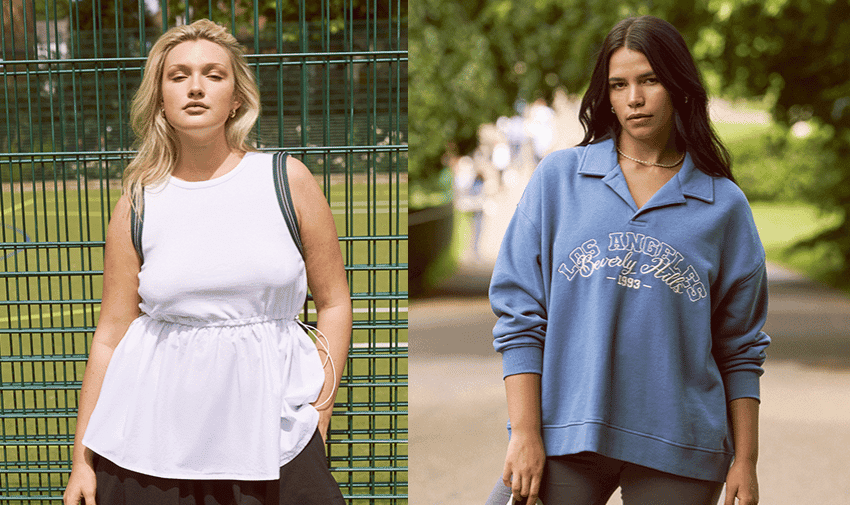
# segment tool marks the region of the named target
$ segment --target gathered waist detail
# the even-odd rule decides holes
[[[84,445],[121,466],[145,474],[167,478],[204,479],[272,480],[278,476],[280,467],[294,458],[309,441],[317,426],[319,414],[311,404],[318,401],[325,379],[319,349],[296,319],[270,316],[200,321],[192,324],[184,318],[142,316],[131,325],[113,353],[98,400],[84,435]],[[164,455],[162,447],[170,448]]]
[[[149,318],[153,321],[184,326],[189,326],[194,328],[213,327],[231,327],[248,326],[269,323],[285,323],[299,325],[300,321],[297,316],[276,318],[265,315],[254,316],[246,318],[230,319],[208,320],[192,318],[184,316],[177,316],[160,314],[155,316],[143,314],[139,317],[145,317]]]

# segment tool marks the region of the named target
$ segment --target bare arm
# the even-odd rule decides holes
[[[92,412],[98,399],[104,376],[114,350],[132,322],[139,314],[138,276],[140,261],[133,247],[130,232],[130,205],[127,197],[121,197],[115,208],[107,232],[104,256],[103,291],[100,316],[94,336],[81,388],[72,459],[72,472],[64,497],[65,504],[76,504],[82,496],[88,504],[94,505],[94,474],[92,466],[92,451],[82,445],[82,439]]]
[[[348,285],[338,238],[331,210],[320,187],[304,164],[289,156],[287,162],[288,179],[292,188],[292,196],[298,219],[304,253],[308,284],[314,299],[317,312],[317,327],[328,339],[333,367],[329,364],[325,367],[325,383],[315,405],[320,413],[319,429],[322,437],[326,439],[335,398],[343,370],[347,360],[352,328],[352,311]]]
[[[532,504],[536,503],[545,463],[545,451],[542,438],[541,423],[541,376],[533,373],[509,375],[505,380],[505,384],[509,416],[511,423],[511,435],[503,472],[503,482],[512,489],[515,500],[528,497],[527,503]]]
[[[725,505],[734,505],[734,501],[737,496],[740,505],[756,505],[759,500],[759,494],[756,470],[758,455],[758,434],[759,400],[752,398],[739,398],[729,402],[729,407],[735,450],[735,458],[727,476],[727,485]]]

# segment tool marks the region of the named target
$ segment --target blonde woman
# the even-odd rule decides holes
[[[350,339],[352,307],[331,211],[312,175],[302,163],[287,156],[276,166],[271,155],[256,152],[246,140],[259,114],[259,92],[239,44],[224,28],[206,19],[167,31],[152,48],[130,117],[138,139],[138,154],[125,170],[124,194],[116,206],[106,235],[103,300],[80,395],[72,472],[64,496],[64,504],[233,504],[344,503],[339,489],[328,470],[323,444]],[[320,351],[297,319],[308,285],[315,299]],[[284,219],[285,208],[294,209],[294,218]]]

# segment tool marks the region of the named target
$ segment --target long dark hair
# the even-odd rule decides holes
[[[689,151],[696,167],[709,175],[728,178],[733,181],[730,155],[712,128],[709,121],[707,95],[698,70],[682,36],[670,23],[651,15],[624,19],[615,25],[605,39],[593,71],[589,87],[582,100],[579,119],[585,129],[585,137],[579,145],[587,145],[611,138],[617,139],[622,129],[616,115],[612,113],[608,90],[609,64],[611,56],[615,51],[623,47],[644,54],[659,80],[671,97],[674,110],[674,139],[677,151]]]

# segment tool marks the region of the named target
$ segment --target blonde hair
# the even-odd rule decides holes
[[[135,209],[140,210],[143,187],[160,185],[172,172],[177,162],[179,142],[174,130],[161,113],[162,92],[161,85],[165,58],[169,51],[181,42],[207,40],[219,45],[229,52],[232,64],[235,84],[234,94],[242,102],[234,117],[228,119],[225,125],[226,137],[229,147],[243,151],[256,151],[247,139],[260,114],[259,90],[254,75],[244,57],[244,49],[224,27],[204,18],[188,25],[174,27],[163,34],[153,46],[148,56],[140,86],[133,99],[130,115],[130,122],[137,139],[136,144],[138,153],[125,169],[122,184],[124,194],[128,194]]]

